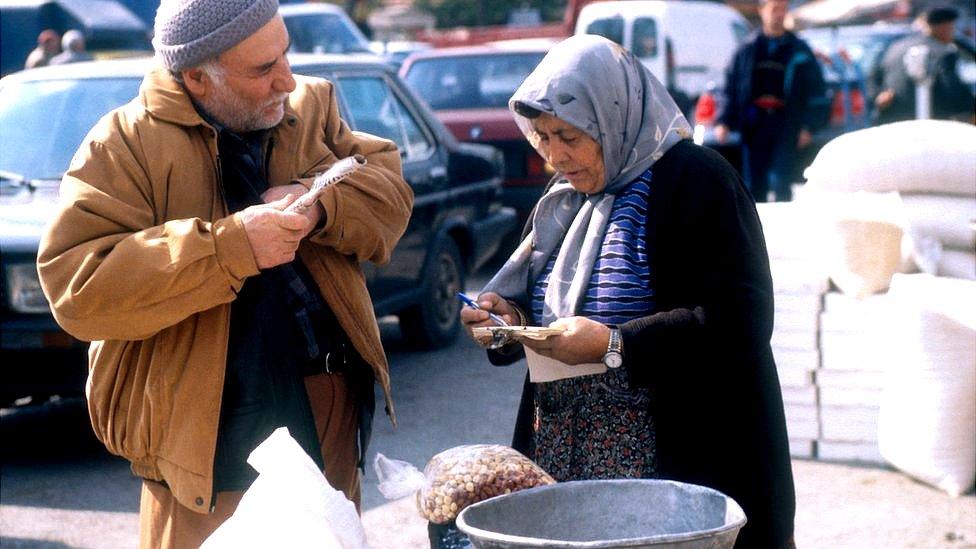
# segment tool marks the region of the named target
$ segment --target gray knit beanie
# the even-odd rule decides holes
[[[156,14],[153,45],[157,55],[167,69],[177,71],[197,66],[233,47],[257,31],[275,16],[278,10],[278,0],[163,0]]]

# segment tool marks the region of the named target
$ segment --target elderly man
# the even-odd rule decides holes
[[[770,190],[778,202],[792,200],[791,184],[796,177],[795,161],[799,150],[811,144],[811,132],[826,122],[828,110],[826,88],[818,62],[808,45],[784,26],[789,7],[788,0],[759,0],[761,30],[739,48],[732,59],[726,73],[725,100],[717,118],[716,138],[724,143],[730,129],[741,132],[743,151],[743,176],[757,202],[767,202]]]
[[[249,452],[277,427],[284,426],[325,472],[330,483],[358,502],[359,472],[373,416],[373,380],[381,384],[392,420],[388,367],[359,261],[385,262],[407,225],[414,196],[402,177],[398,151],[390,141],[351,132],[338,113],[334,86],[326,81],[293,76],[286,55],[290,41],[275,0],[165,0],[156,15],[154,46],[161,65],[146,76],[137,99],[103,117],[78,150],[61,185],[62,205],[41,244],[38,261],[42,284],[59,323],[74,336],[91,341],[88,404],[95,433],[110,451],[131,460],[133,473],[143,478],[140,533],[142,547],[197,547],[232,511],[257,474],[245,463]],[[368,165],[326,191],[316,206],[300,214],[283,209],[311,184],[311,179],[338,160],[356,154],[365,155]]]

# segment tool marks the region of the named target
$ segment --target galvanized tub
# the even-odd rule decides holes
[[[457,527],[467,535],[476,549],[551,548],[579,549],[608,548],[667,548],[696,549],[731,548],[746,519],[744,512],[735,501],[718,491],[697,485],[664,480],[632,479],[563,482],[496,497],[472,505],[462,511],[457,519]]]

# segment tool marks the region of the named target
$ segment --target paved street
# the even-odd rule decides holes
[[[130,475],[124,461],[105,455],[91,435],[82,403],[73,400],[15,413],[5,410],[0,425],[0,547],[54,548],[62,547],[121,548],[136,546],[139,482]],[[494,369],[487,362],[482,351],[464,337],[448,348],[428,353],[407,351],[394,321],[381,322],[391,362],[399,425],[395,432],[385,417],[377,417],[370,455],[378,452],[422,467],[432,455],[448,447],[468,443],[508,443],[525,365]],[[802,548],[869,547],[976,547],[976,498],[971,494],[955,500],[890,470],[795,460],[794,465],[798,494],[797,545]],[[369,469],[364,482],[364,523],[374,548],[421,548],[426,546],[425,524],[417,515],[411,498],[387,503],[377,489],[375,473]],[[476,278],[468,287],[477,288],[484,280]]]

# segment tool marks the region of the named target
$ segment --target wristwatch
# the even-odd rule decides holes
[[[620,367],[623,363],[622,344],[622,337],[619,329],[614,326],[610,326],[610,335],[607,350],[603,357],[602,361],[608,368],[613,369]]]

